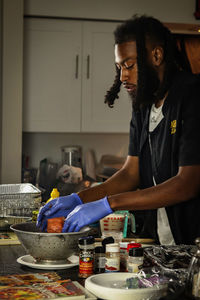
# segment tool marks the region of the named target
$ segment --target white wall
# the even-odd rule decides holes
[[[147,0],[41,0],[25,0],[24,7],[24,11],[25,15],[50,16],[78,18],[106,19],[115,20],[123,20],[129,18],[135,13],[152,15],[164,22],[170,22],[200,24],[194,17],[195,5],[195,0]],[[96,158],[98,162],[103,154],[112,154],[126,157],[128,149],[128,134],[64,134],[62,133],[58,134],[48,133],[50,134],[40,133],[24,133],[23,138],[23,152],[30,157],[30,166],[34,167],[38,167],[40,159],[47,158],[54,162],[59,162],[61,159],[61,154],[60,147],[64,145],[79,145],[83,147],[83,155],[87,149],[92,149],[95,151]]]
[[[94,150],[95,154],[96,163],[98,163],[100,159],[103,154],[107,154],[116,155],[122,157],[126,157],[128,150],[128,144],[129,138],[128,134],[99,134],[69,133],[63,134],[65,133],[24,133],[24,138],[23,149],[25,154],[30,156],[30,165],[35,168],[38,168],[40,160],[47,158],[52,162],[61,163],[61,146],[70,145],[79,145],[82,147],[83,157],[83,164],[84,160],[85,154],[87,150]]]

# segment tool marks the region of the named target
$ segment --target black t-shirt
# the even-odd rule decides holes
[[[157,184],[161,183],[177,174],[179,166],[196,165],[200,164],[200,81],[198,76],[180,71],[175,77],[163,106],[162,110],[164,117],[154,131],[149,133],[149,120],[150,107],[142,109],[137,112],[133,111],[132,118],[130,125],[130,132],[129,155],[139,157],[140,183],[140,188],[142,189],[153,186],[153,175]],[[200,237],[200,194],[199,197],[172,206],[166,207],[166,209],[172,233],[177,244],[185,243],[186,244],[193,244],[196,237]],[[145,212],[144,231],[153,237],[157,240],[157,210],[149,210]],[[150,133],[152,156],[150,152],[148,136]]]

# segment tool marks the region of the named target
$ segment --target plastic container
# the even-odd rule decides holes
[[[123,232],[115,231],[108,231],[106,232],[107,231],[103,232],[102,236],[101,237],[102,239],[106,239],[108,237],[112,236],[114,240],[115,243],[120,243],[122,241],[123,237]]]
[[[51,191],[50,198],[45,202],[47,203],[52,200],[58,197],[59,197],[60,194],[58,190],[56,189],[58,188],[53,188],[52,193]],[[33,211],[32,212],[32,221],[37,221],[37,217],[39,212],[39,210],[35,210]]]
[[[86,278],[94,273],[94,264],[95,248],[94,243],[95,241],[93,236],[89,236],[85,237],[79,238],[79,247],[80,251],[79,252],[79,275],[77,275],[81,278]]]
[[[114,214],[109,214],[109,215],[105,217],[100,220],[100,225],[102,236],[104,232],[109,232],[113,231],[117,232],[121,232],[123,233],[124,224],[125,216],[124,214],[120,214],[112,213]]]
[[[106,247],[106,254],[105,259],[106,257],[105,266],[105,272],[116,272],[120,271],[120,254],[119,245],[118,243],[114,243],[112,244],[107,244]]]
[[[60,194],[57,188],[53,188],[52,193],[51,191],[50,197],[47,201],[46,203],[47,203],[52,200],[59,197],[60,195]]]
[[[143,248],[131,248],[130,250],[129,248],[129,253],[127,263],[127,268],[128,272],[133,273],[137,273],[142,265],[143,264],[144,256],[143,257],[144,252]]]

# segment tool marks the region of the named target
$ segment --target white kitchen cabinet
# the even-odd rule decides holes
[[[82,48],[81,49],[82,33],[82,24],[78,22],[58,20],[36,19],[27,19],[25,23],[24,60],[24,90],[23,101],[24,105],[23,116],[23,130],[31,132],[80,132],[81,94],[81,65],[80,60]]]
[[[114,80],[115,74],[114,47],[114,39],[113,32],[117,25],[116,23],[100,22],[93,23],[87,22],[83,24],[84,33],[83,37],[83,56],[82,99],[82,122],[81,129],[85,132],[128,132],[131,115],[131,103],[126,91],[120,91],[120,98],[116,100],[116,102],[113,108],[109,108],[107,104],[104,103],[104,97],[107,91],[112,85]]]
[[[25,20],[24,63],[24,91],[23,130],[26,132],[128,132],[131,112],[131,106],[130,101],[125,92],[112,109],[107,106],[104,102],[104,96],[106,92],[112,84],[115,75],[114,58],[114,44],[113,31],[116,27],[117,23],[106,22],[102,22],[50,19],[37,19],[31,18]]]

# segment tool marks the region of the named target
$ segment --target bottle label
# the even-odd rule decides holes
[[[94,262],[94,251],[92,250],[86,250],[88,251],[84,251],[80,252],[79,257],[79,274],[85,274],[89,275],[93,274]]]
[[[127,251],[123,252],[125,251],[122,252],[120,249],[120,262],[122,270],[123,268],[127,269],[126,268],[127,263],[128,255]]]
[[[127,270],[128,268],[128,272],[133,273],[137,273],[139,271],[139,267],[142,265],[140,264],[129,263],[128,266]]]
[[[105,267],[105,272],[118,272],[120,269],[120,259],[118,258],[106,258]]]
[[[96,257],[95,262],[96,268],[105,268],[105,257]]]

